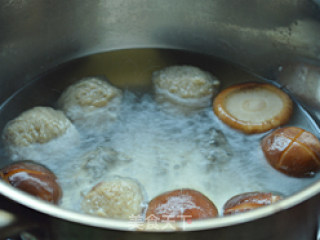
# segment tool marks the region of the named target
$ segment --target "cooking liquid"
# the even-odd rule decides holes
[[[56,102],[63,90],[72,83],[86,76],[106,76],[111,83],[124,91],[124,97],[118,119],[107,131],[101,132],[97,127],[97,132],[89,135],[83,129],[79,129],[81,136],[81,147],[71,149],[56,157],[54,152],[50,155],[44,155],[42,163],[56,174],[63,190],[63,196],[60,206],[67,209],[81,212],[82,197],[98,182],[115,177],[127,177],[137,180],[141,185],[145,194],[145,204],[154,197],[168,191],[183,188],[190,188],[201,192],[214,202],[221,214],[223,205],[228,199],[237,194],[254,191],[271,191],[288,196],[302,189],[319,179],[320,173],[311,178],[297,178],[289,177],[273,169],[265,159],[260,146],[260,140],[269,133],[247,135],[230,128],[217,118],[210,107],[186,115],[179,112],[167,111],[154,100],[151,78],[152,72],[171,65],[193,65],[210,72],[221,81],[221,88],[240,82],[255,81],[266,81],[228,63],[210,57],[182,51],[154,49],[136,49],[134,50],[121,50],[92,55],[67,63],[39,78],[15,94],[1,109],[1,127],[5,126],[6,122],[14,118],[23,111],[35,106],[49,106],[56,107]],[[300,127],[314,133],[319,139],[319,128],[299,104],[295,104],[293,117],[287,125]],[[87,166],[82,156],[98,147],[107,147],[117,156],[111,161],[105,161],[101,158],[91,162]],[[3,150],[1,159],[8,159]],[[2,167],[11,161],[2,161]]]

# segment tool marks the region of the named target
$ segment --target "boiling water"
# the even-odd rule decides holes
[[[280,173],[272,168],[265,159],[260,146],[260,140],[269,133],[245,135],[228,127],[215,116],[211,107],[187,115],[179,113],[168,112],[154,100],[152,93],[151,73],[166,66],[176,64],[185,64],[197,66],[212,73],[221,81],[223,87],[239,82],[250,81],[264,81],[248,73],[227,63],[208,57],[190,53],[170,50],[142,49],[138,50],[124,50],[94,55],[68,63],[42,77],[20,91],[1,108],[2,127],[22,111],[38,105],[55,107],[56,102],[61,93],[67,86],[85,76],[105,75],[110,82],[124,91],[124,97],[118,119],[107,131],[101,132],[98,127],[97,132],[89,135],[80,128],[81,140],[81,147],[71,148],[57,157],[45,155],[42,162],[56,174],[63,189],[64,194],[61,203],[62,208],[80,211],[82,198],[94,185],[103,180],[115,177],[125,177],[137,180],[141,185],[145,194],[145,202],[164,192],[181,188],[191,188],[201,192],[214,202],[220,211],[224,203],[231,197],[240,193],[252,191],[272,191],[288,196],[311,184],[319,178],[319,174],[312,178],[292,178]],[[318,129],[314,122],[299,105],[295,105],[294,114],[289,124],[301,127],[318,135]],[[115,157],[111,162],[99,156],[88,164],[83,159],[83,155],[97,148],[106,149]]]

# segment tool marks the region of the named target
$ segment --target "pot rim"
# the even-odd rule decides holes
[[[184,231],[196,231],[203,230],[226,227],[251,221],[268,216],[295,206],[315,196],[320,193],[320,180],[314,183],[300,191],[282,200],[271,205],[256,209],[252,211],[234,215],[194,221],[190,224],[192,222],[169,222],[159,222],[148,226],[148,222],[143,223],[129,220],[121,220],[88,215],[64,209],[60,207],[38,199],[20,190],[15,188],[1,180],[0,183],[0,193],[10,199],[20,204],[29,208],[53,217],[72,222],[89,226],[115,230],[128,231],[161,232]]]

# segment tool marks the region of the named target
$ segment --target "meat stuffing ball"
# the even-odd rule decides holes
[[[247,192],[249,193],[245,193],[237,195],[228,200],[225,204],[223,208],[224,210],[224,215],[230,215],[248,211],[265,206],[269,205],[278,201],[282,199],[282,197],[271,193],[255,192]]]
[[[10,184],[14,187],[19,189],[43,200],[57,204],[62,196],[62,191],[59,185],[56,180],[56,176],[50,170],[43,166],[38,164],[31,161],[21,161],[9,165],[0,170],[0,175],[2,179]]]
[[[110,125],[117,117],[120,107],[122,99],[122,91],[108,83],[105,79],[96,77],[89,77],[83,79],[76,83],[70,86],[63,92],[58,101],[58,106],[71,120],[75,125],[82,129],[89,131],[96,129],[103,130],[107,129]]]
[[[128,219],[132,216],[138,216],[142,214],[144,197],[143,196],[142,190],[139,184],[133,180],[124,178],[117,178],[107,181],[101,182],[92,188],[84,197],[82,204],[82,210],[86,213],[103,217],[123,219]]]
[[[266,158],[272,167],[290,176],[301,177],[311,176],[320,169],[320,141],[311,133],[303,129],[296,127],[288,127],[282,128],[276,130],[264,138],[261,143],[262,149]]]
[[[154,217],[160,220],[175,220],[173,221],[196,219],[201,219],[215,217],[218,215],[218,211],[215,205],[205,196],[201,193],[197,191],[189,189],[179,189],[162,194],[150,201],[146,214],[146,218],[150,217]]]
[[[195,109],[210,106],[212,97],[217,93],[220,83],[217,79],[208,72],[203,71],[197,67],[191,66],[171,66],[158,71],[154,72],[152,76],[152,80],[154,85],[156,97],[157,101],[161,103],[170,103],[176,106],[183,106],[189,109]]]
[[[238,84],[225,89],[221,92],[218,95],[214,100],[213,109],[216,115],[225,123],[231,127],[248,134],[264,132],[287,123],[291,117],[292,111],[292,102],[288,95],[278,88],[272,85],[264,83],[244,83]]]
[[[44,161],[50,156],[57,156],[66,152],[71,148],[78,145],[80,141],[79,133],[70,121],[61,111],[55,110],[49,107],[35,107],[24,112],[14,119],[8,122],[3,131],[2,137],[6,148],[12,160],[16,160],[31,159],[37,161]]]

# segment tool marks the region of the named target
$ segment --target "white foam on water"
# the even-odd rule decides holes
[[[286,196],[295,192],[314,182],[316,178],[295,178],[289,177],[273,169],[266,161],[260,146],[260,139],[268,133],[260,134],[246,135],[230,128],[220,121],[214,114],[211,107],[188,115],[170,114],[159,107],[150,94],[145,94],[141,98],[128,91],[124,95],[122,107],[117,121],[111,129],[105,130],[101,125],[101,131],[97,130],[97,135],[88,136],[82,140],[82,145],[75,151],[67,154],[65,159],[61,157],[60,162],[55,161],[46,165],[57,175],[64,192],[61,207],[69,209],[79,211],[83,195],[89,191],[95,184],[103,180],[115,177],[126,177],[137,180],[145,190],[145,201],[149,201],[158,195],[168,191],[183,188],[189,188],[199,191],[208,197],[217,207],[220,213],[225,202],[234,195],[246,192],[257,191],[270,191],[280,193]],[[101,146],[113,149],[120,156],[126,156],[126,160],[120,159],[102,168],[100,158],[96,165],[91,163],[87,174],[82,168],[83,164],[82,155]],[[92,180],[92,171],[96,177]],[[81,177],[77,174],[81,171]]]

